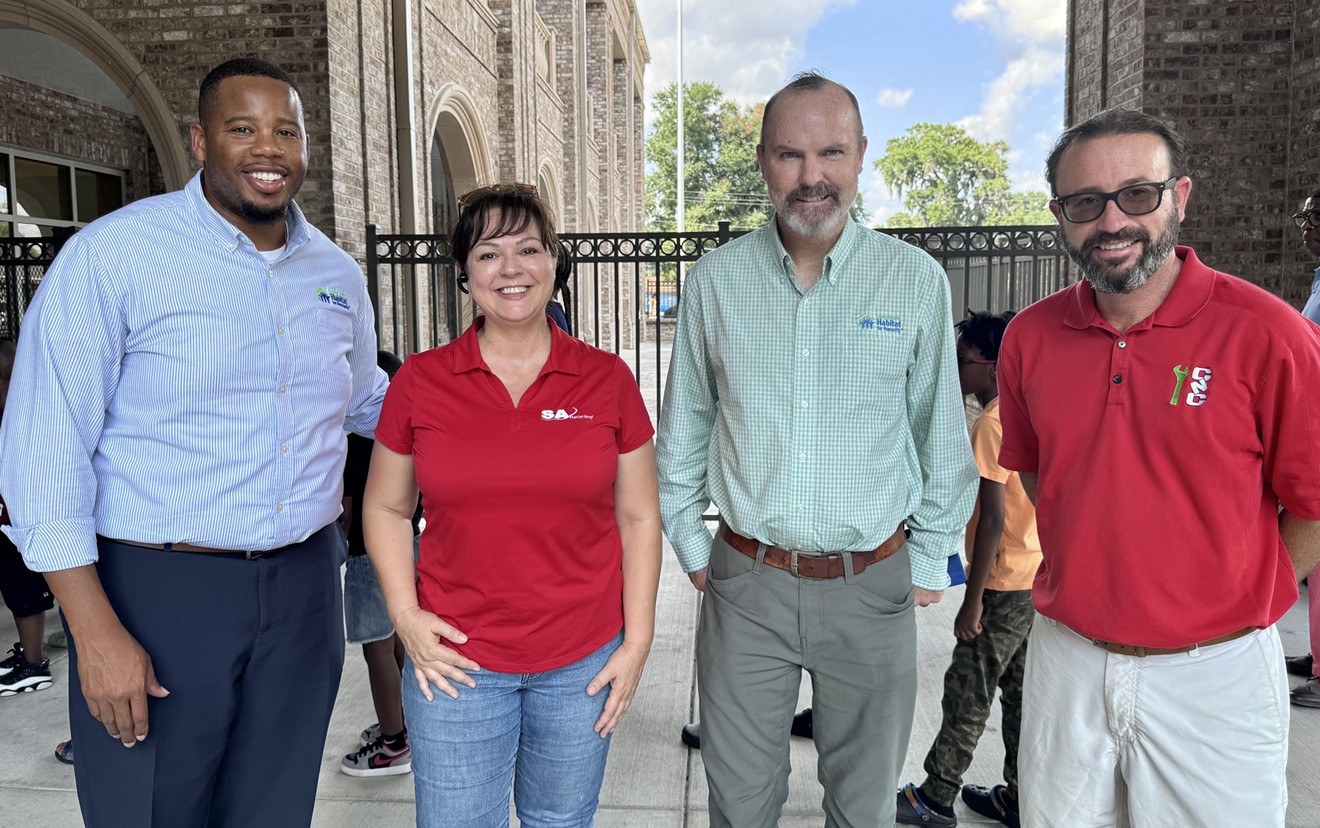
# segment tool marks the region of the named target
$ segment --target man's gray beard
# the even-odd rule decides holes
[[[779,214],[789,228],[799,235],[809,237],[819,237],[828,235],[837,229],[842,220],[846,217],[848,209],[840,203],[837,207],[817,223],[810,223],[790,212],[783,212]]]
[[[1169,220],[1158,237],[1152,241],[1144,231],[1133,229],[1115,234],[1098,234],[1085,241],[1082,247],[1075,247],[1064,238],[1064,245],[1070,257],[1078,267],[1081,274],[1093,287],[1097,293],[1110,294],[1129,294],[1146,283],[1173,251],[1177,243],[1180,226],[1176,212],[1171,212]],[[1115,241],[1140,241],[1143,245],[1143,252],[1138,261],[1125,271],[1113,271],[1091,258],[1089,254],[1096,246]]]

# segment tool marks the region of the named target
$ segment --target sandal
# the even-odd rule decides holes
[[[74,765],[74,759],[73,740],[69,739],[58,743],[54,753],[56,759],[62,763],[70,765]]]

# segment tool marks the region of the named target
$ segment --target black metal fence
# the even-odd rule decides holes
[[[59,227],[62,232],[53,237],[26,238],[12,237],[0,238],[0,277],[3,283],[0,287],[0,339],[16,340],[23,316],[48,267],[72,232]]]
[[[573,257],[575,273],[569,314],[575,333],[593,344],[617,352],[642,350],[642,343],[659,343],[670,336],[675,308],[681,296],[684,265],[743,233],[722,222],[718,230],[686,233],[563,234],[560,241]],[[1054,225],[1003,227],[907,228],[881,230],[925,250],[939,262],[949,275],[955,317],[961,317],[966,309],[999,311],[1020,308],[1067,285],[1069,277],[1059,231]],[[456,289],[448,241],[445,236],[385,235],[370,226],[367,231],[367,279],[377,310],[381,343],[400,353],[413,352],[453,339],[472,316],[472,306]]]

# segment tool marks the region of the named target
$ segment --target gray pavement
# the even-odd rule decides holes
[[[656,642],[635,705],[621,726],[613,744],[597,824],[603,828],[675,828],[707,825],[705,780],[699,754],[681,746],[677,730],[693,716],[695,683],[693,653],[698,597],[666,549]],[[54,827],[79,825],[72,769],[57,762],[51,753],[57,741],[67,737],[67,652],[50,651],[56,684],[49,690],[0,700],[0,732],[6,734],[0,754],[0,808],[5,825]],[[352,826],[405,826],[413,824],[411,775],[368,780],[349,777],[337,771],[338,758],[356,747],[357,732],[373,720],[364,664],[355,649],[350,647],[338,703],[327,740],[314,823],[315,828],[348,828]],[[962,592],[958,587],[941,604],[919,611],[920,693],[904,778],[921,781],[920,763],[939,724],[942,674],[952,648],[952,624]],[[1289,828],[1320,827],[1320,710],[1292,709]],[[794,828],[822,825],[821,790],[814,773],[815,753],[809,740],[793,739],[790,794],[781,825]],[[999,781],[1002,757],[996,709],[966,781],[989,784]],[[1298,605],[1279,624],[1287,653],[1306,650],[1304,606]],[[7,612],[0,621],[0,650],[17,638]],[[996,824],[960,809],[963,825]],[[801,702],[809,702],[809,687],[804,683]],[[59,626],[52,612],[49,629]]]
[[[708,825],[705,781],[700,756],[679,744],[678,729],[695,714],[694,640],[699,597],[666,549],[658,608],[657,639],[636,701],[613,741],[597,824],[603,828],[695,828]],[[53,649],[50,653],[56,684],[49,690],[0,700],[0,810],[6,826],[40,825],[47,828],[80,825],[72,769],[57,762],[51,754],[56,742],[67,737],[67,652]],[[337,771],[339,757],[355,748],[358,731],[373,721],[365,667],[355,647],[348,650],[343,681],[324,752],[314,827],[319,828],[413,825],[412,776],[354,779]],[[953,644],[952,625],[962,594],[957,587],[937,606],[919,610],[919,697],[904,779],[921,781],[921,761],[939,725],[942,678]],[[1320,711],[1293,708],[1291,731],[1289,828],[1318,828],[1320,821]],[[814,774],[815,752],[809,740],[793,739],[790,794],[780,825],[796,828],[822,825],[821,790]],[[965,781],[985,784],[998,783],[1003,755],[996,709]],[[1307,649],[1304,599],[1280,623],[1286,653],[1295,654]],[[0,655],[17,638],[9,614],[0,612]],[[642,385],[654,412],[656,365],[644,363]],[[996,824],[960,808],[960,822],[969,825]],[[809,686],[804,682],[800,701],[809,703]],[[58,619],[52,612],[47,629],[58,629]]]

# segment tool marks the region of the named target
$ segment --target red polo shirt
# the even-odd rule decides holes
[[[478,320],[456,341],[409,358],[388,388],[375,438],[394,452],[413,455],[426,518],[418,567],[418,603],[470,636],[467,644],[454,648],[486,668],[500,672],[541,672],[571,664],[600,648],[618,633],[622,625],[621,545],[613,495],[618,456],[641,447],[654,431],[633,376],[620,358],[576,340],[552,325],[552,346],[548,360],[515,409],[504,385],[486,366],[477,343]]]
[[[1247,627],[1264,627],[1276,621],[1298,597],[1296,578],[1276,525],[1278,503],[1303,520],[1320,520],[1320,330],[1283,301],[1246,282],[1203,266],[1189,247],[1175,251],[1184,264],[1171,292],[1153,315],[1120,336],[1098,313],[1093,287],[1083,281],[1028,307],[1009,324],[998,361],[1003,443],[999,460],[1004,467],[1038,474],[1037,517],[1044,558],[1032,588],[1037,610],[1084,635],[1128,644],[1157,647],[1182,647]]]

